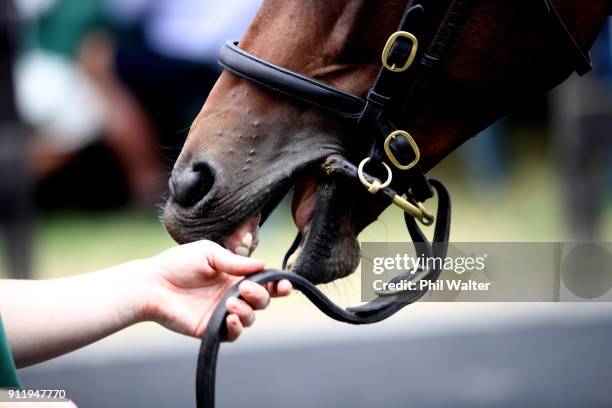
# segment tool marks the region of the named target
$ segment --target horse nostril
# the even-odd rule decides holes
[[[198,162],[189,167],[180,171],[175,170],[170,181],[170,192],[175,202],[183,207],[191,207],[204,199],[212,189],[215,179],[213,170],[209,164],[205,162]]]

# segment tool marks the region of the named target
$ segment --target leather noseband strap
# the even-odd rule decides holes
[[[276,92],[286,95],[348,119],[358,119],[365,104],[365,100],[319,81],[291,71],[256,57],[239,48],[237,42],[227,41],[219,53],[219,62],[222,67],[236,75]]]

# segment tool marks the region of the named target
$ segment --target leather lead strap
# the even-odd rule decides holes
[[[320,310],[329,317],[341,322],[356,325],[376,323],[387,318],[408,305],[417,301],[425,294],[426,290],[400,292],[396,295],[380,297],[364,305],[352,308],[343,309],[335,304],[315,286],[297,274],[278,270],[269,269],[258,273],[245,278],[260,284],[264,284],[285,279],[291,281],[295,288],[299,290]],[[196,375],[196,399],[198,408],[213,408],[215,404],[215,381],[220,339],[226,335],[225,321],[227,314],[225,307],[225,302],[229,296],[239,297],[238,284],[229,290],[218,304],[209,321],[201,342]],[[430,181],[437,193],[438,199],[437,222],[435,227],[433,244],[428,243],[424,235],[412,217],[405,216],[406,224],[414,243],[417,253],[429,256],[445,258],[447,253],[450,230],[451,212],[449,193],[439,181],[431,179]],[[435,283],[441,273],[440,269],[429,270],[425,279]],[[403,276],[410,277],[410,270]]]

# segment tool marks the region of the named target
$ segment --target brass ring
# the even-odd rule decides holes
[[[416,206],[418,207],[421,212],[421,216],[418,219],[422,224],[426,226],[432,226],[435,220],[435,216],[427,210],[422,202],[416,202]]]
[[[417,53],[418,47],[418,40],[412,33],[404,31],[397,31],[390,36],[387,41],[383,49],[381,58],[383,66],[390,71],[395,72],[402,72],[408,69],[413,63],[415,59]],[[389,65],[388,60],[390,52],[392,47],[396,41],[400,37],[409,39],[412,43],[412,47],[409,55],[404,65],[397,68],[395,64]]]
[[[386,163],[382,162],[383,165],[387,171],[388,176],[386,181],[381,184],[380,180],[374,178],[374,181],[371,183],[366,180],[364,173],[364,166],[371,160],[369,156],[361,161],[358,167],[358,177],[360,181],[366,188],[370,193],[375,194],[381,189],[389,187],[392,181],[392,172],[390,168]]]
[[[401,170],[408,170],[412,168],[417,165],[420,159],[420,150],[414,139],[408,132],[401,130],[396,130],[388,135],[384,143],[384,150],[389,160],[395,167]],[[415,159],[410,163],[406,165],[402,165],[391,150],[390,147],[390,142],[399,136],[404,137],[412,148],[415,155]]]

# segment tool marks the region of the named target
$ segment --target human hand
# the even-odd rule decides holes
[[[262,270],[264,266],[263,261],[237,255],[210,241],[199,241],[172,248],[152,258],[143,261],[146,270],[145,281],[136,308],[140,319],[155,321],[173,331],[200,338],[216,306],[227,290],[246,275]],[[228,332],[226,340],[233,341],[240,335],[244,327],[250,326],[255,320],[254,310],[263,309],[269,304],[270,296],[286,296],[292,291],[292,284],[285,280],[263,287],[246,279],[238,287],[243,300],[233,297],[228,298],[226,304],[229,314],[226,320]]]

